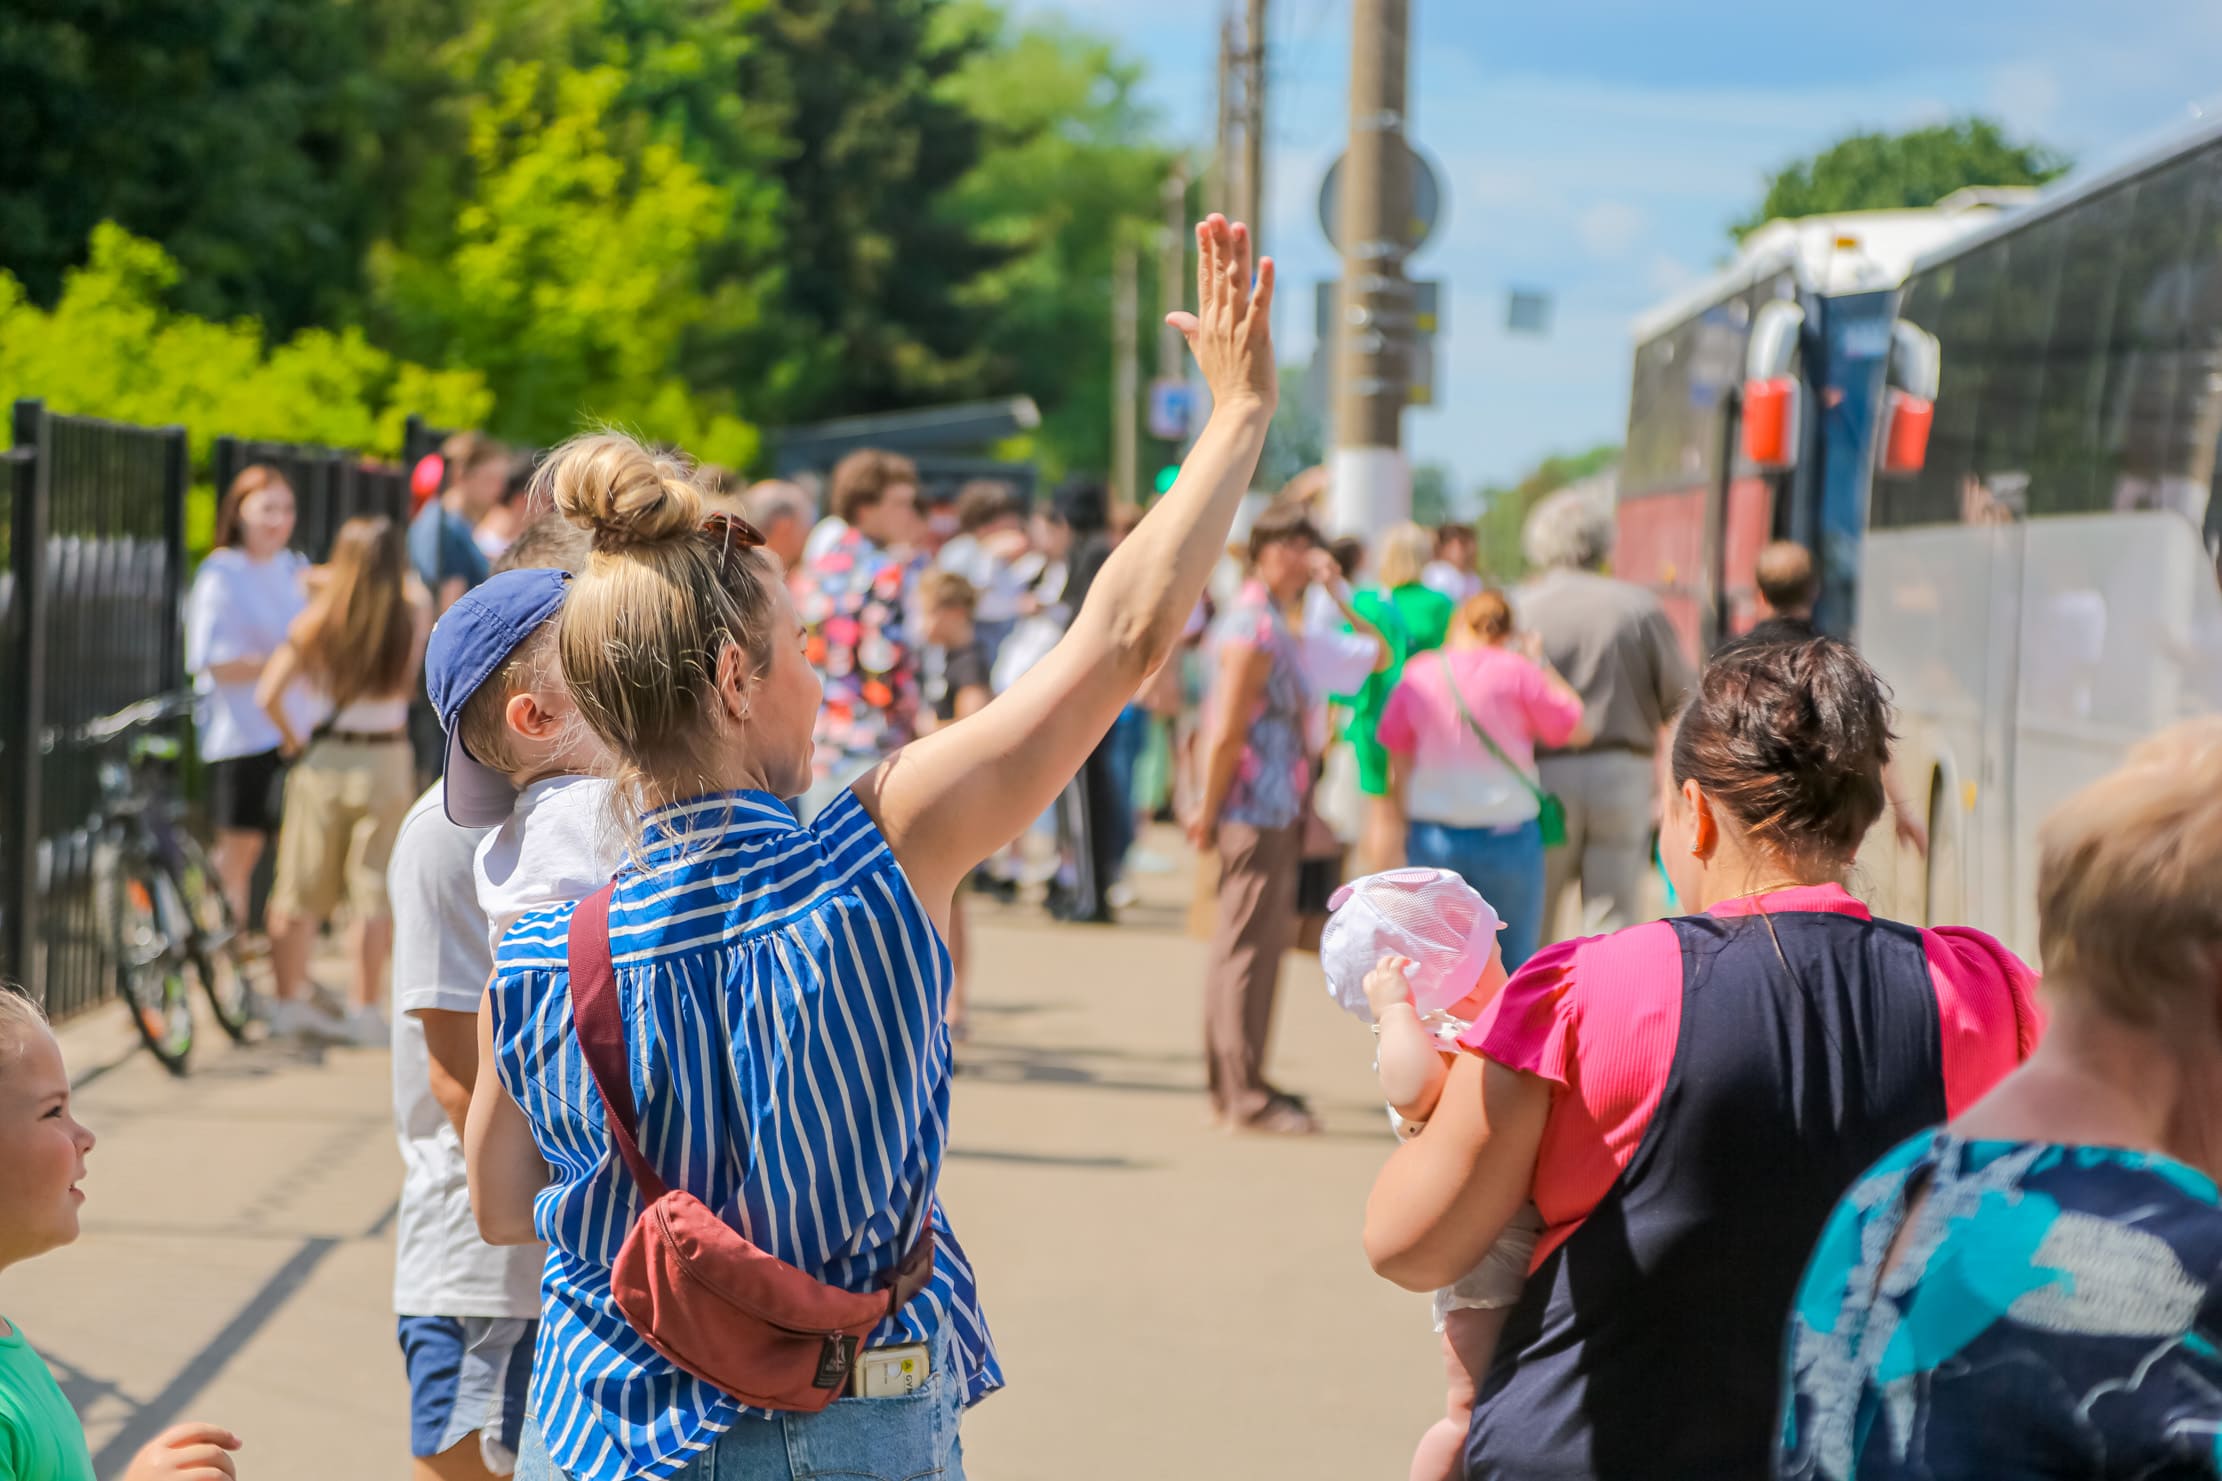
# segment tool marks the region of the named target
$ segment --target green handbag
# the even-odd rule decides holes
[[[1445,681],[1465,723],[1501,765],[1518,778],[1534,797],[1539,807],[1537,822],[1545,849],[1564,846],[1567,841],[1566,815],[1563,801],[1555,794],[1547,791],[1514,762],[1472,714],[1460,689],[1447,656],[1438,651],[1436,655],[1443,670]]]

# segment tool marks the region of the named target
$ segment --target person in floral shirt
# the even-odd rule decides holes
[[[916,553],[923,530],[918,508],[918,474],[909,458],[869,448],[848,454],[835,466],[830,487],[831,511],[848,526],[833,543],[807,559],[792,580],[792,592],[805,634],[806,656],[824,680],[824,697],[815,731],[814,784],[800,808],[806,821],[882,757],[913,739],[920,698],[917,645],[908,627],[912,585],[921,563]]]

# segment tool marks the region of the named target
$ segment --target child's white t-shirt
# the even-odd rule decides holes
[[[478,903],[489,920],[489,943],[496,948],[505,932],[524,915],[541,907],[585,898],[609,882],[624,858],[625,840],[612,811],[612,783],[601,777],[569,775],[534,781],[521,790],[509,818],[482,838],[474,860]]]

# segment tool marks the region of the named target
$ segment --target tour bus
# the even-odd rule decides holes
[[[1684,602],[1683,628],[1699,651],[1748,621],[1750,558],[1766,537],[1796,538],[1817,550],[1823,575],[1820,625],[1854,640],[1893,688],[1898,709],[1897,785],[1927,818],[1933,844],[1925,860],[1890,845],[1882,826],[1862,859],[1878,904],[1905,918],[1978,924],[2035,958],[2035,830],[2057,802],[2113,766],[2132,743],[2175,720],[2222,706],[2222,501],[2211,497],[2222,425],[2222,126],[2208,126],[2012,209],[1941,210],[1902,276],[1838,292],[1804,260],[1749,286],[1740,380],[1715,393],[1723,405],[1682,449],[1658,450],[1691,415],[1645,378],[1654,335],[1639,344],[1621,517],[1622,571]],[[1678,496],[1665,464],[1696,451],[1677,516],[1650,512]],[[1649,327],[1680,332],[1727,300]]]

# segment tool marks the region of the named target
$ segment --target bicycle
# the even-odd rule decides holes
[[[153,729],[190,711],[189,693],[152,697],[76,729],[69,738],[103,752],[98,765],[99,808],[92,825],[94,898],[101,946],[136,1028],[149,1050],[172,1074],[185,1075],[193,1045],[192,980],[197,979],[219,1025],[235,1043],[246,1043],[263,1001],[255,983],[267,966],[267,949],[250,946],[204,847],[185,822],[174,788],[182,747],[176,737]]]

